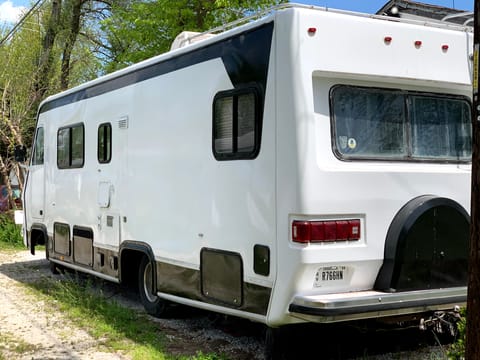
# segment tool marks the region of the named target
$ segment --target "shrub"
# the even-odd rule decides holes
[[[15,224],[13,220],[6,214],[0,214],[0,243],[5,244],[10,247],[18,248],[23,247],[23,240],[21,232],[21,226]]]
[[[466,309],[462,308],[460,313],[462,317],[460,321],[457,324],[457,329],[458,331],[455,342],[451,345],[448,351],[448,358],[458,360],[465,358],[465,348],[466,326]]]

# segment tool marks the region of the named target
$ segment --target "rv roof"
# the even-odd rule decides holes
[[[44,100],[40,105],[39,110],[47,103],[53,100],[71,95],[76,92],[93,87],[106,81],[112,80],[132,73],[140,68],[147,67],[161,61],[169,59],[171,57],[186,53],[203,46],[207,43],[212,43],[262,25],[272,21],[276,12],[283,11],[290,9],[307,9],[322,12],[329,12],[384,21],[406,23],[430,27],[442,28],[465,32],[472,32],[472,28],[468,26],[462,26],[448,22],[443,22],[423,20],[422,21],[410,19],[391,17],[382,15],[361,13],[349,11],[291,3],[287,3],[269,9],[224,25],[210,30],[203,33],[195,33],[192,37],[184,36],[181,40],[187,43],[187,45],[156,56],[125,68],[110,74],[105,75],[58,94],[53,95]],[[202,40],[196,41],[192,38],[199,38]]]
[[[212,34],[221,33],[262,18],[271,15],[273,12],[291,8],[300,8],[339,13],[362,17],[377,18],[381,20],[397,21],[402,22],[448,28],[466,31],[472,31],[471,27],[467,26],[472,20],[472,13],[446,8],[403,0],[391,0],[375,14],[362,13],[317,6],[292,3],[281,4],[254,14],[220,26],[201,33],[192,33],[188,36],[183,38],[183,46],[185,46],[205,38]],[[402,5],[402,11],[408,12],[408,9],[413,7],[416,11],[418,6],[422,10],[421,14],[414,13],[416,16],[398,16],[393,17],[390,13],[392,7]],[[179,48],[172,45],[172,50]]]

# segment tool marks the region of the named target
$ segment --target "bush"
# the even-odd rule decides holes
[[[460,312],[461,316],[462,316],[461,320],[457,324],[457,329],[458,331],[455,342],[451,345],[448,351],[448,359],[454,359],[459,360],[465,358],[465,348],[466,326],[466,309],[462,308]]]
[[[0,214],[0,243],[9,247],[19,248],[24,247],[23,242],[21,231],[21,226],[15,224],[13,220],[6,214]]]

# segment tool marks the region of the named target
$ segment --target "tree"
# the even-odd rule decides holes
[[[10,204],[14,207],[10,181],[11,171],[15,171],[22,187],[23,175],[18,164],[13,159],[15,145],[23,145],[30,147],[34,133],[36,112],[39,104],[46,96],[98,76],[99,63],[90,50],[90,46],[96,46],[88,37],[82,36],[83,26],[91,18],[96,18],[99,13],[106,13],[109,0],[52,0],[44,3],[42,7],[29,15],[21,27],[0,49],[0,130],[0,182],[6,185],[10,196]]]
[[[178,0],[174,2],[167,0],[135,1],[117,1],[112,7],[112,15],[103,22],[103,26],[109,45],[109,60],[105,70],[109,72],[129,65],[162,53],[168,51],[172,42],[181,31],[192,31],[203,32],[245,16],[287,1],[285,0]]]

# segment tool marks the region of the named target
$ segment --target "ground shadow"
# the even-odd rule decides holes
[[[283,351],[286,359],[367,359],[387,353],[412,352],[418,354],[423,351],[426,359],[431,359],[431,346],[438,345],[437,339],[430,331],[420,331],[413,322],[409,328],[400,328],[398,324],[386,325],[375,322],[356,322],[347,324],[319,325],[313,324],[288,326],[282,333]],[[169,350],[178,354],[195,353],[195,349],[205,352],[217,352],[222,351],[231,359],[237,360],[258,359],[263,358],[265,326],[238,318],[220,315],[176,304],[170,309],[168,319],[150,319],[160,324],[165,332],[176,339]],[[32,260],[16,261],[14,256],[11,262],[7,261],[0,265],[0,272],[14,280],[26,284],[31,284],[41,280],[50,279],[56,280],[67,279],[83,282],[89,282],[94,290],[106,298],[113,300],[123,306],[131,308],[139,312],[144,312],[135,290],[124,286],[108,282],[89,275],[72,272],[57,275],[51,274],[49,262],[45,258],[32,257]],[[436,347],[433,351],[442,356],[442,347]],[[188,345],[192,349],[184,349]]]

